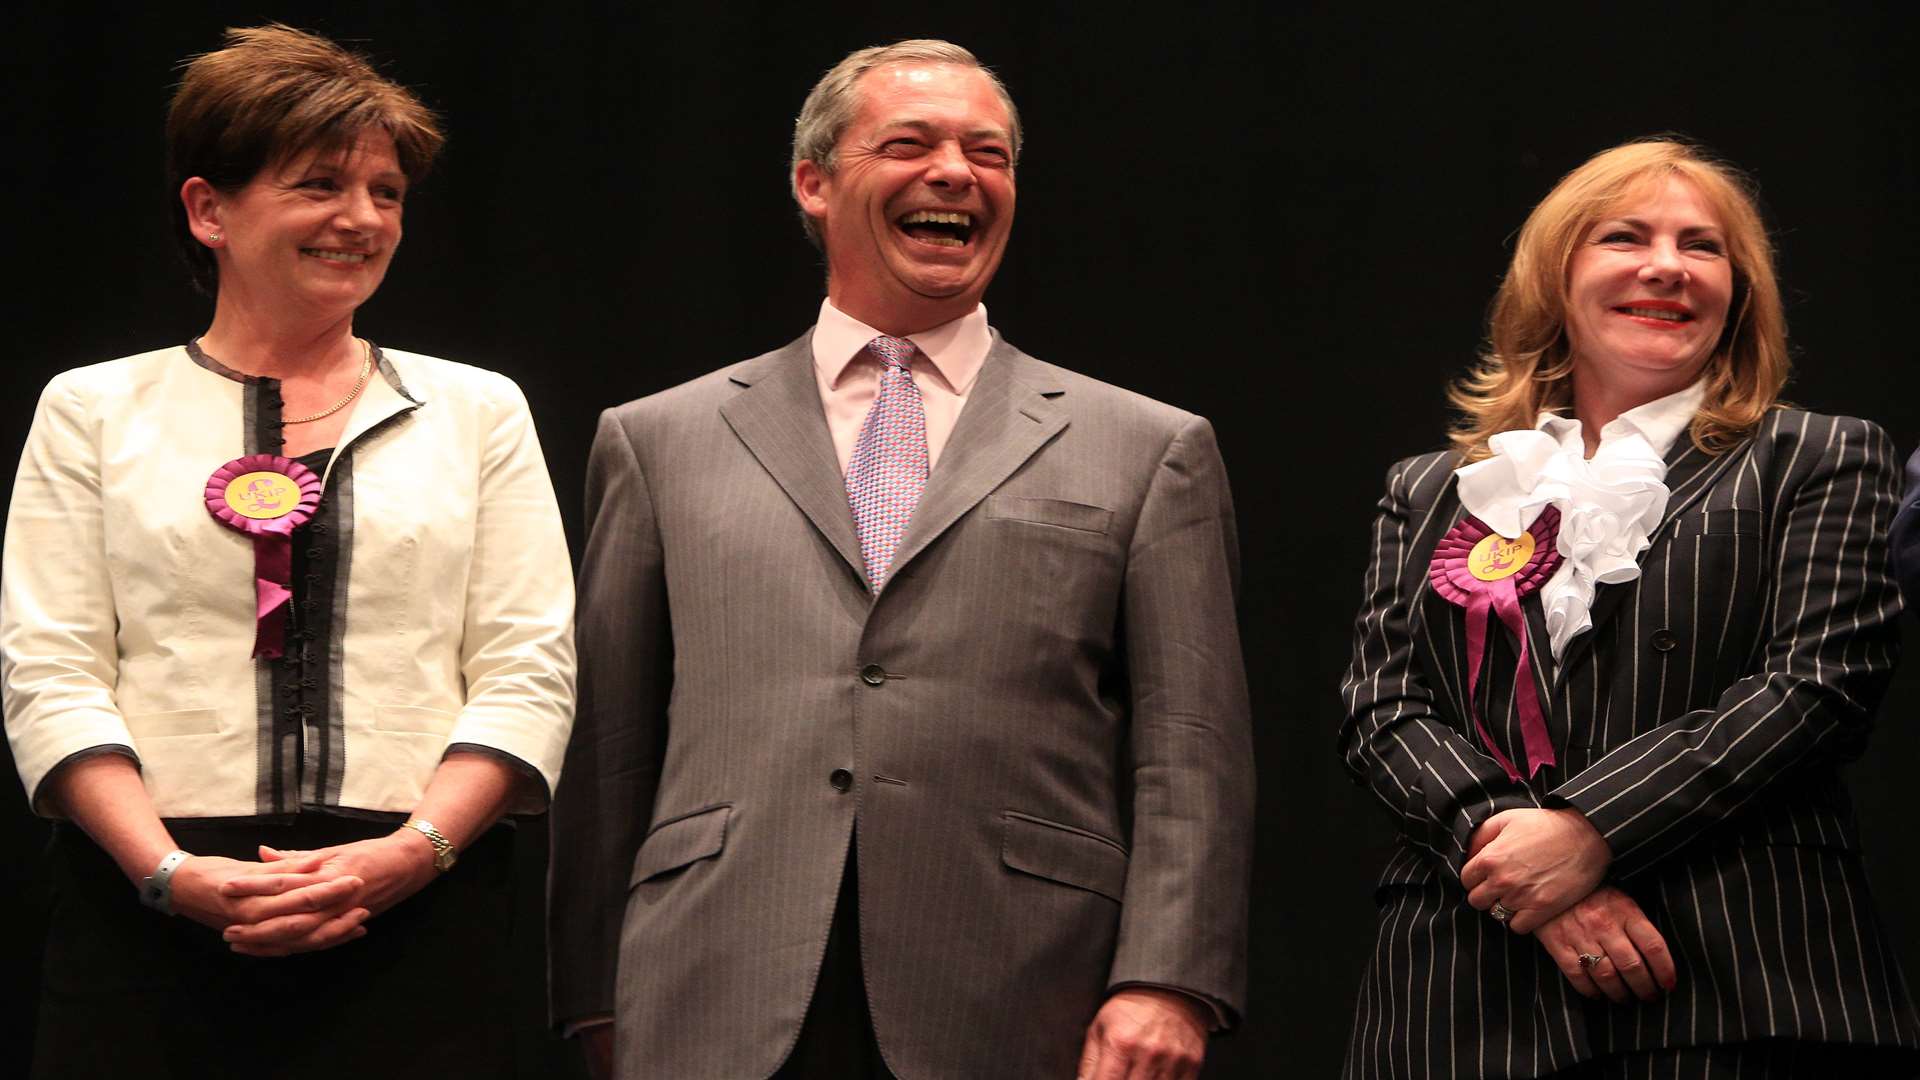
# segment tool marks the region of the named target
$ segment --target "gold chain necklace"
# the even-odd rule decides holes
[[[330,407],[305,417],[281,420],[283,425],[303,424],[319,420],[339,411],[355,400],[368,382],[372,368],[370,343],[363,339],[359,339],[363,349],[363,363],[356,384],[348,394]]]

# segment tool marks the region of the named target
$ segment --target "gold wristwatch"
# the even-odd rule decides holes
[[[433,864],[437,872],[444,873],[453,867],[457,859],[457,852],[452,843],[429,821],[415,817],[410,817],[402,824],[402,828],[410,828],[422,834],[432,845],[435,851]]]

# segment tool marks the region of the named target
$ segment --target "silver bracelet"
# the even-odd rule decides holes
[[[166,915],[173,914],[171,904],[171,878],[178,868],[190,857],[190,853],[177,849],[164,856],[153,873],[142,879],[139,891],[139,900],[143,905]]]

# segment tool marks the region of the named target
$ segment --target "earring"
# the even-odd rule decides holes
[[[211,243],[220,243],[223,235],[218,232],[213,232],[208,235],[208,241]]]

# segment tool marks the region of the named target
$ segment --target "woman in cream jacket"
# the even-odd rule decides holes
[[[572,713],[571,578],[554,498],[524,399],[509,379],[455,363],[378,347],[353,335],[353,313],[378,287],[399,240],[406,189],[426,172],[442,141],[433,115],[412,95],[330,41],[278,25],[229,32],[227,46],[190,62],[168,115],[169,169],[180,196],[179,235],[198,283],[217,300],[210,328],[196,341],[61,374],[43,392],[22,458],[7,524],[0,622],[7,732],[34,809],[57,820],[50,859],[54,893],[36,1054],[38,1075],[259,1075],[483,1076],[511,1070],[501,946],[508,927],[510,829],[492,826],[506,813],[542,810],[555,785]]]

